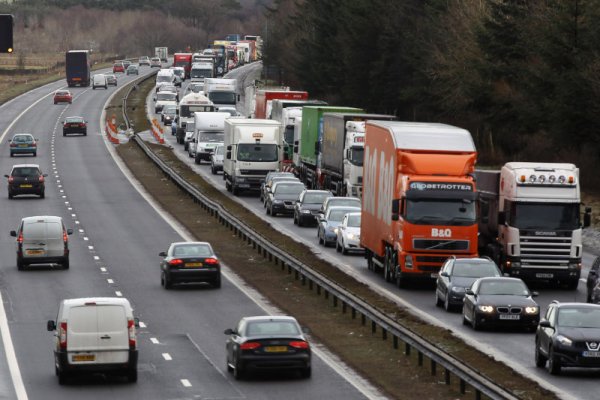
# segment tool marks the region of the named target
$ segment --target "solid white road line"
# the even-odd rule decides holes
[[[16,394],[18,400],[27,400],[28,398],[22,378],[19,367],[11,337],[7,317],[5,311],[1,293],[0,291],[0,332],[2,336],[3,345],[5,350],[7,362]]]

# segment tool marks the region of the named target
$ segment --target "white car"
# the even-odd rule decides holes
[[[218,171],[223,171],[223,162],[225,150],[224,144],[220,144],[215,147],[213,152],[210,157],[211,167],[211,173],[216,175]]]
[[[54,332],[54,361],[56,374],[60,385],[66,384],[69,377],[82,373],[116,373],[124,375],[132,382],[137,382],[137,369],[138,355],[136,329],[139,325],[138,321],[133,315],[133,311],[129,301],[125,298],[98,297],[94,298],[86,298],[66,299],[61,301],[56,321],[50,319],[47,323],[47,331]]]
[[[161,68],[162,64],[160,58],[156,57],[155,57],[150,60],[150,67],[156,67]]]
[[[169,91],[170,92],[163,91],[159,91],[154,98],[155,102],[155,113],[159,114],[162,110],[164,106],[168,105],[172,105],[177,106],[177,95]]]
[[[141,56],[139,59],[138,63],[140,66],[145,65],[151,66],[150,65],[150,60],[148,56]],[[160,59],[159,62],[160,64]]]
[[[360,245],[360,236],[361,214],[359,211],[346,214],[338,228],[337,232],[336,251],[346,254],[351,251],[362,252],[365,250]]]

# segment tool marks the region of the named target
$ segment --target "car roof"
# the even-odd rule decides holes
[[[66,299],[62,300],[64,305],[73,306],[85,305],[87,303],[106,304],[123,305],[127,307],[127,308],[131,308],[130,302],[126,298],[120,297],[90,297],[86,298],[78,298]]]
[[[191,241],[183,241],[181,242],[173,242],[169,245],[171,246],[182,245],[206,245],[211,246],[209,242]]]
[[[62,89],[58,89],[60,90],[56,90],[55,94],[68,94],[66,93],[70,94],[70,91],[68,90]]]
[[[513,277],[507,277],[501,276],[499,277],[484,277],[477,279],[480,281],[514,281],[523,282],[522,279]]]
[[[18,132],[20,133],[15,133],[13,136],[13,137],[21,135],[26,135],[33,136],[33,134],[25,132]]]
[[[309,189],[306,189],[306,192],[309,193],[318,193],[331,194],[331,192],[326,190]]]
[[[333,207],[329,207],[327,212],[329,214],[334,211],[345,210],[359,210],[356,212],[360,211],[360,208],[351,206],[331,206]]]
[[[289,185],[293,185],[297,186],[302,185],[304,188],[304,184],[298,180],[299,181],[289,180],[281,180],[283,181],[275,182],[273,185],[273,189],[276,187],[280,186]]]
[[[455,264],[456,262],[460,263],[464,262],[465,263],[476,263],[487,264],[491,263],[495,264],[494,261],[488,258],[476,257],[472,258],[456,258],[455,260]]]
[[[270,316],[266,315],[268,316],[252,316],[244,317],[241,319],[247,322],[258,321],[290,321],[297,322],[297,321],[294,317],[288,316]]]
[[[13,170],[15,168],[28,168],[35,167],[39,169],[39,164],[16,164],[12,166]]]
[[[58,216],[50,216],[46,215],[44,216],[31,216],[22,218],[23,223],[24,222],[36,222],[42,220],[49,222],[60,222],[62,221],[62,217]]]
[[[563,303],[555,301],[550,304],[560,308],[564,307],[568,307],[587,308],[600,308],[600,304],[587,303],[577,302],[565,302]]]
[[[65,117],[65,119],[84,119],[84,117],[80,116],[69,116]]]

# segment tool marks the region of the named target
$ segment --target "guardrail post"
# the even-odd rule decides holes
[[[382,329],[382,340],[386,341],[387,339],[387,330],[383,328]]]
[[[481,393],[480,391],[476,389],[475,392],[475,399],[477,400],[481,400]]]
[[[423,366],[423,353],[420,351],[418,351],[418,364],[419,366]]]
[[[460,392],[461,394],[465,394],[466,392],[466,383],[464,379],[460,378],[459,382]]]
[[[319,295],[320,297],[321,291],[321,287],[318,283],[316,286],[317,290],[317,295]]]
[[[411,347],[409,343],[405,343],[405,348],[404,352],[406,356],[410,356],[411,352]]]
[[[313,283],[312,279],[309,279],[309,290],[311,290],[312,292],[313,288]]]
[[[394,335],[393,336],[393,347],[394,349],[398,349],[398,336]]]
[[[450,372],[446,367],[444,371],[445,379],[445,383],[446,385],[450,385],[451,381],[450,374]]]
[[[432,359],[430,360],[431,364],[431,374],[432,376],[436,376],[437,372],[437,363]]]
[[[329,291],[325,289],[324,291],[324,295],[325,299],[329,299]]]
[[[298,280],[299,278],[299,271],[297,270],[293,270],[295,271],[294,276],[295,274],[295,280]]]
[[[377,326],[375,322],[376,321],[371,321],[371,329],[373,335],[374,333],[375,335]]]
[[[355,308],[353,307],[351,307],[351,309],[352,319],[356,319],[356,313],[357,313]]]
[[[345,314],[346,312],[347,305],[346,302],[342,301],[342,313]]]
[[[333,298],[333,307],[335,308],[337,307],[337,303],[338,301],[337,296],[334,295]]]

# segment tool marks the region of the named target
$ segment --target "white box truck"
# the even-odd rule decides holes
[[[504,273],[530,281],[539,280],[558,282],[566,285],[571,290],[577,289],[582,267],[582,228],[589,224],[590,217],[584,218],[583,225],[580,216],[580,195],[579,170],[574,164],[558,163],[509,162],[499,171],[475,170],[476,183],[480,198],[479,245],[480,253],[488,255],[498,262]],[[591,213],[591,209],[586,208],[586,214]]]
[[[222,106],[235,107],[240,99],[240,96],[236,93],[237,83],[237,79],[215,78],[205,78],[204,83],[204,93],[214,104],[218,108]]]
[[[179,103],[178,107],[177,138],[177,142],[180,144],[184,144],[186,125],[194,122],[194,112],[211,112],[216,110],[212,102],[205,96],[202,94],[193,92],[183,97]]]
[[[196,164],[200,164],[204,161],[210,162],[210,157],[215,147],[219,144],[223,144],[224,140],[224,127],[225,119],[231,116],[225,112],[197,112],[193,114],[195,119],[194,128],[194,134],[190,144],[188,146],[188,153],[189,157],[194,158]]]
[[[229,118],[225,120],[224,143],[226,151],[224,162],[224,176],[227,190],[236,195],[242,190],[258,190],[267,173],[273,171],[279,171],[282,158],[283,146],[283,140],[282,125],[278,122],[272,120],[258,119],[239,119]]]

